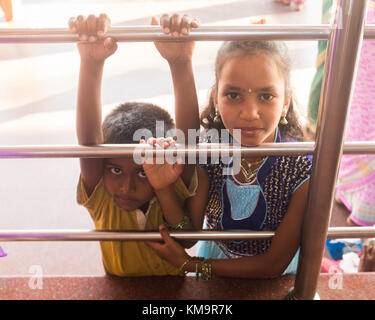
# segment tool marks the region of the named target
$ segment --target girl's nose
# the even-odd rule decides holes
[[[241,119],[250,121],[251,120],[255,120],[260,118],[259,111],[259,109],[256,103],[253,102],[248,100],[247,103],[245,103],[241,111],[240,116]]]

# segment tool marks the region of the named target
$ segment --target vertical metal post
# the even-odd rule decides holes
[[[326,66],[322,89],[322,97],[320,106],[315,150],[313,160],[313,170],[310,183],[309,196],[306,213],[303,224],[299,264],[296,277],[294,289],[289,297],[296,299],[313,299],[315,295],[320,272],[321,263],[329,224],[335,186],[342,153],[343,141],[355,79],[361,47],[368,0],[339,0],[336,15],[336,27],[332,32],[327,52]]]

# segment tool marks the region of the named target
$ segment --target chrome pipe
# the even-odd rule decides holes
[[[330,31],[330,27],[312,26],[301,28],[301,26],[269,25],[251,25],[249,26],[237,26],[233,27],[225,26],[221,26],[207,27],[203,26],[198,29],[193,29],[189,35],[181,37],[182,40],[207,41],[240,40],[256,39],[281,40],[289,39],[298,40],[316,39],[321,40],[328,39]],[[75,42],[79,41],[78,36],[73,34],[66,28],[55,28],[51,29],[2,29],[0,32],[0,43],[9,42],[13,43],[17,42],[22,43],[38,43]],[[120,42],[137,42],[160,41],[177,41],[162,32],[159,26],[142,26],[136,27],[132,26],[126,27],[112,27],[107,34]]]
[[[191,31],[190,35],[181,37],[178,41],[213,41],[236,40],[300,40],[304,41],[313,40],[328,40],[335,26],[327,25],[293,25],[283,24],[281,25],[260,25],[238,26],[202,26]],[[79,42],[78,35],[73,34],[66,28],[0,28],[0,43],[54,43]],[[162,33],[159,26],[113,26],[107,34],[120,42],[139,42],[162,41],[176,41],[176,39]],[[365,39],[375,39],[375,25],[367,25],[364,35]]]
[[[118,145],[112,145],[82,146],[78,145],[54,146],[43,145],[35,146],[0,146],[0,158],[77,158],[98,158],[121,157],[133,157],[135,151],[140,153],[147,152],[151,152],[155,155],[172,155],[177,152],[180,155],[185,154],[186,156],[191,155],[199,156],[204,153],[208,156],[214,155],[225,154],[231,156],[234,154],[239,154],[251,156],[256,155],[277,155],[286,154],[293,155],[302,154],[307,155],[313,153],[314,143],[270,143],[255,147],[243,147],[224,144],[206,144],[208,143],[195,146],[176,145],[176,147],[165,150],[147,145],[132,144]],[[374,153],[375,151],[375,142],[374,144]]]
[[[0,242],[28,241],[145,241],[162,240],[161,236],[159,232],[143,231],[131,231],[127,232],[123,231],[81,230],[66,230],[41,229],[37,230],[0,230]],[[171,236],[177,239],[194,240],[237,240],[260,239],[271,239],[276,233],[272,231],[237,231],[233,230],[229,231],[217,231],[203,230],[201,231],[174,231],[170,232]],[[332,227],[328,229],[327,239],[352,238],[371,238],[375,237],[375,227]]]
[[[340,25],[332,33],[327,50],[326,66],[323,80],[316,139],[316,145],[313,160],[313,168],[310,181],[308,201],[302,229],[301,246],[293,296],[299,299],[314,299],[319,278],[321,265],[333,203],[337,176],[343,148],[344,134],[353,92],[361,47],[368,2],[367,0],[360,1],[356,0],[339,0],[335,21],[340,21]]]
[[[296,142],[294,143],[265,143],[261,145],[253,147],[247,147],[224,144],[213,144],[202,143],[195,146],[175,145],[177,147],[165,150],[159,149],[154,149],[150,146],[146,145],[132,144],[125,144],[121,145],[115,144],[98,145],[94,146],[68,145],[38,145],[0,146],[0,158],[84,158],[113,158],[118,157],[131,158],[136,150],[141,153],[145,151],[151,152],[155,155],[172,155],[177,152],[180,155],[193,155],[198,156],[204,154],[208,156],[225,154],[231,156],[235,154],[240,154],[243,156],[260,156],[264,155],[269,156],[292,155],[310,155],[314,154],[315,146],[315,142]],[[358,141],[354,142],[345,142],[343,150],[343,154],[375,154],[375,142]]]

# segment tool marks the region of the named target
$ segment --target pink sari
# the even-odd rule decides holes
[[[337,195],[339,198],[351,212],[350,219],[355,223],[362,226],[368,226],[375,225],[375,155],[344,155],[342,158],[337,185]],[[353,98],[347,125],[345,141],[375,141],[375,41],[364,40],[361,53]],[[366,24],[375,24],[375,9],[369,6]]]

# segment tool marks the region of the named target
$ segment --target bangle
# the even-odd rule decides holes
[[[202,277],[201,275],[202,280],[211,280],[212,276],[212,263],[211,259],[204,259],[202,262],[201,266],[202,270]]]
[[[202,257],[196,257],[196,263],[195,267],[196,275],[196,280],[199,280],[199,263],[205,259]]]
[[[171,224],[165,223],[165,224],[168,229],[178,230],[182,230],[187,223],[189,223],[190,219],[189,216],[184,216],[182,220],[175,226],[169,225]]]
[[[183,270],[183,268],[195,257],[190,257],[180,266],[179,270],[179,274],[182,276],[185,276],[188,272]]]

